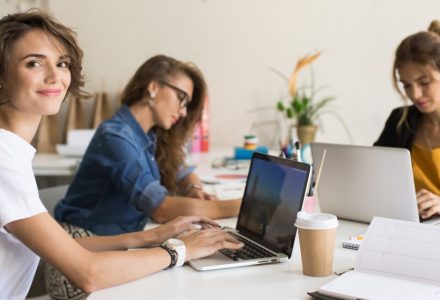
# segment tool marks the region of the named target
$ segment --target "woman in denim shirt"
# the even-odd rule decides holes
[[[193,64],[185,63],[163,55],[158,55],[147,60],[136,72],[124,90],[122,100],[123,105],[113,118],[101,124],[87,149],[77,173],[65,197],[56,207],[55,216],[58,221],[78,226],[100,235],[109,235],[142,230],[150,217],[157,222],[162,223],[182,215],[200,215],[212,218],[220,218],[237,216],[241,199],[220,201],[201,191],[200,179],[188,168],[184,166],[184,144],[192,134],[194,126],[201,117],[206,89],[206,85],[202,74]]]

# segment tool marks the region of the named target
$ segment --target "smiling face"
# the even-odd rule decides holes
[[[1,78],[2,87],[5,91],[7,102],[4,104],[15,110],[26,114],[43,116],[57,113],[70,85],[71,79],[71,74],[69,68],[69,57],[64,46],[59,43],[56,39],[49,34],[39,29],[35,29],[28,32],[14,43],[10,49],[8,67],[4,78]]]
[[[399,79],[403,86],[406,95],[410,99],[420,112],[425,113],[440,113],[440,72],[431,68],[412,62],[407,62],[398,69]]]
[[[189,77],[181,73],[179,73],[171,77],[166,81],[162,82],[152,82],[149,87],[149,94],[155,95],[151,109],[153,113],[153,124],[164,129],[170,129],[181,118],[185,117],[187,114],[187,106],[192,98],[193,92],[193,82]]]

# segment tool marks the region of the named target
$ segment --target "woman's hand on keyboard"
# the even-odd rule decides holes
[[[183,240],[185,244],[186,248],[186,261],[204,257],[208,256],[221,249],[239,249],[243,247],[243,244],[238,241],[228,233],[224,231],[219,228],[208,228],[210,229],[196,230],[189,231],[178,237]]]
[[[425,219],[430,217],[434,215],[435,214],[439,214],[440,212],[440,197],[437,195],[425,189],[421,189],[416,194],[419,213],[422,219]]]
[[[158,238],[158,242],[160,243],[170,238],[176,237],[184,232],[193,230],[210,228],[213,227],[219,227],[218,223],[210,219],[205,217],[195,216],[182,216],[176,218],[173,220],[155,228],[151,229],[151,232],[155,234]]]

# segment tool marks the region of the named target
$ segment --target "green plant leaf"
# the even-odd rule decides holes
[[[291,96],[290,101],[283,101],[283,98],[277,102],[276,107],[279,112],[282,112],[287,119],[295,119],[297,125],[315,125],[315,122],[320,122],[320,117],[325,110],[329,102],[333,101],[336,97],[331,97],[317,98],[316,95],[328,86],[315,86],[315,77],[313,65],[310,63],[310,78],[308,84],[304,84],[298,87],[296,81],[294,82],[295,90],[295,94]],[[276,69],[268,67],[268,69],[282,78],[287,79],[284,75]],[[289,80],[289,92],[291,93],[291,81],[293,75],[295,80],[297,73],[293,73]]]
[[[313,125],[313,123],[309,115],[307,114],[302,114],[304,115],[300,115],[300,116],[297,121],[298,121],[298,125]]]
[[[294,114],[301,114],[303,110],[303,104],[302,100],[298,99],[300,98],[295,97],[294,101],[290,104],[292,104],[293,111],[296,113]]]
[[[305,96],[304,96],[302,100],[302,103],[303,111],[307,111],[309,107],[309,105],[311,102],[309,97]]]
[[[292,117],[293,119],[294,113],[292,109],[293,108],[288,107],[286,110],[286,114],[287,118],[291,119]]]
[[[313,115],[318,114],[323,107],[324,107],[330,102],[336,99],[334,98],[336,97],[331,96],[330,97],[326,97],[322,99],[313,106],[315,107],[312,108],[310,113]]]
[[[277,110],[281,112],[285,110],[286,109],[282,101],[278,101],[277,104]]]

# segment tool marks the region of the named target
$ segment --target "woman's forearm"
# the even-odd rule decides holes
[[[75,240],[84,247],[89,250],[94,251],[106,251],[125,250],[129,249],[147,247],[156,245],[163,241],[163,239],[155,228],[150,230],[142,231],[118,235],[116,236],[100,236],[86,237],[76,238]]]
[[[169,254],[161,248],[156,248],[128,251],[116,251],[92,252],[82,247],[65,232],[46,212],[32,217],[12,222],[5,226],[8,230],[34,252],[60,271],[80,289],[88,293],[96,290],[131,281],[161,270],[167,267],[171,260]],[[88,244],[96,247],[96,242]],[[89,242],[96,238],[90,237]]]
[[[208,217],[212,219],[217,219],[237,216],[241,203],[241,199],[230,200],[226,200],[204,201],[199,199],[183,197],[166,197],[162,204],[153,212],[153,219],[159,223],[164,223],[178,216],[189,215],[196,215]]]
[[[86,281],[81,283],[81,289],[87,293],[97,290],[132,281],[162,270],[169,266],[171,261],[170,255],[163,248],[157,248],[120,252],[105,252],[95,253],[91,252],[90,261],[90,267],[86,273],[81,276],[83,280],[86,279]]]
[[[194,173],[190,173],[190,174],[178,182],[177,184],[179,188],[181,193],[184,195],[187,193],[189,188],[194,185],[197,186],[202,186],[202,184],[200,178]]]

